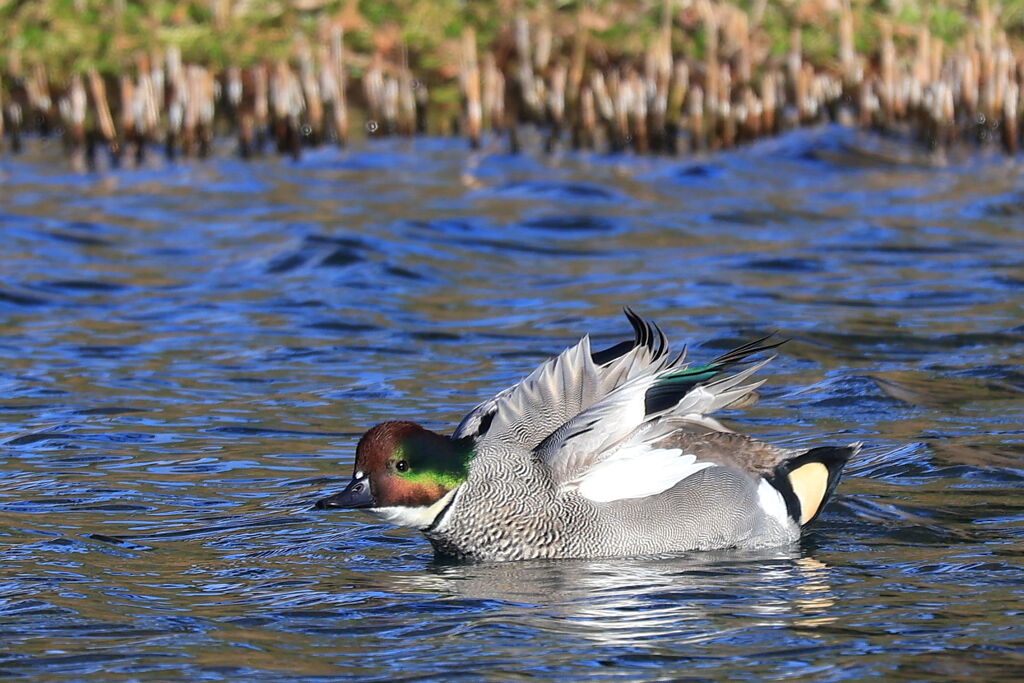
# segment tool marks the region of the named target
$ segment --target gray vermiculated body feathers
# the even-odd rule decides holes
[[[574,491],[560,493],[540,463],[521,452],[489,452],[455,496],[451,507],[426,534],[441,554],[471,560],[513,560],[535,558],[628,556],[729,547],[772,547],[792,541],[800,535],[796,522],[767,517],[759,504],[757,479],[735,467],[718,467],[701,470],[660,494],[601,503],[590,501]]]

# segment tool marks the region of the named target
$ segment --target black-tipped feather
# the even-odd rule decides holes
[[[662,329],[657,324],[652,321],[651,324],[658,337],[657,350],[654,355],[659,358],[667,354],[669,346],[668,340]]]
[[[720,365],[726,367],[740,363],[746,360],[751,355],[776,348],[787,342],[789,339],[782,339],[776,342],[768,344],[763,343],[776,336],[774,332],[763,337],[744,344],[729,351],[716,358],[708,364],[709,366]]]
[[[611,347],[591,353],[591,359],[596,365],[603,366],[623,356],[630,351],[641,346],[647,347],[655,357],[659,357],[668,352],[668,341],[666,335],[656,324],[641,317],[628,307],[624,307],[624,312],[634,332],[634,339],[630,341],[624,341],[616,344]]]
[[[476,436],[483,436],[489,429],[497,413],[496,409],[493,409],[481,417],[479,426],[476,433]]]
[[[649,344],[649,327],[644,319],[628,307],[625,307],[624,313],[634,330],[636,345],[639,346],[643,345],[646,346]]]
[[[684,369],[667,375],[647,390],[645,397],[645,413],[649,415],[669,409],[676,405],[683,397],[697,386],[718,376],[728,369],[747,362],[749,356],[776,348],[788,340],[784,339],[774,343],[764,343],[773,338],[774,333],[735,348],[717,357],[707,365]]]
[[[607,364],[623,356],[637,346],[636,341],[623,341],[613,346],[603,350],[592,352],[591,357],[595,365],[602,366]]]

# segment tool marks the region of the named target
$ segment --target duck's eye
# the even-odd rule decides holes
[[[409,468],[407,461],[403,460],[399,460],[395,466],[398,472],[406,472]]]

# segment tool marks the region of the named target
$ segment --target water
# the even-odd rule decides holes
[[[0,161],[0,669],[0,676],[118,680],[461,679],[769,680],[858,680],[1015,679],[1024,666],[1024,314],[1024,167],[1000,158],[938,162],[882,142],[827,128],[696,160],[468,155],[457,141],[380,142],[348,152],[316,151],[299,163],[218,161],[85,176],[69,174],[51,146]],[[650,558],[471,566],[438,564],[423,538],[352,513],[310,511],[312,502],[346,483],[360,431],[384,419],[409,418],[449,430],[467,409],[589,331],[600,345],[629,336],[622,305],[655,318],[699,360],[772,329],[791,339],[768,369],[761,404],[724,417],[735,427],[782,445],[867,442],[819,525],[797,546],[757,554],[729,552]]]

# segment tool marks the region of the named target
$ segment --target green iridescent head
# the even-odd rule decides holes
[[[393,421],[377,425],[364,434],[357,447],[353,478],[346,490],[326,501],[325,507],[377,508],[430,506],[466,480],[473,445],[468,440],[454,440],[427,430],[413,422]]]

